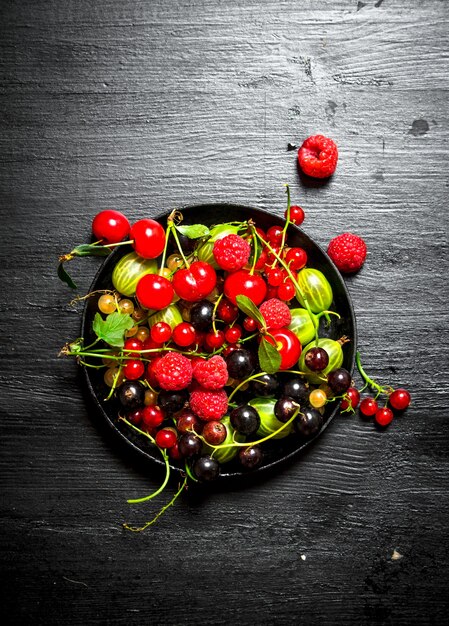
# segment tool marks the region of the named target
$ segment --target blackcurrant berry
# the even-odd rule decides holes
[[[202,300],[193,305],[190,311],[190,322],[196,330],[205,331],[209,330],[211,328],[212,324],[214,305],[213,303],[207,300]]]
[[[309,384],[300,378],[293,378],[286,382],[283,387],[282,391],[282,395],[288,396],[292,398],[302,405],[302,404],[306,403],[309,395]]]
[[[184,433],[180,438],[178,444],[179,451],[182,456],[186,458],[190,458],[197,455],[201,453],[202,447],[202,442],[200,438],[192,433]]]
[[[275,396],[277,391],[279,387],[279,382],[276,376],[269,374],[265,374],[255,379],[252,383],[254,394],[259,397],[266,397]]]
[[[263,453],[261,447],[255,444],[254,446],[246,448],[241,448],[238,454],[239,461],[244,469],[249,470],[253,469],[258,466],[261,462],[263,458]]]
[[[320,429],[323,423],[323,419],[321,414],[316,409],[310,408],[306,408],[303,412],[299,414],[295,424],[296,430],[299,434],[305,437],[310,437],[317,433]]]
[[[117,395],[119,401],[122,407],[129,411],[136,410],[144,405],[145,393],[145,387],[140,382],[134,381],[125,381],[118,390]]]
[[[277,401],[275,405],[274,410],[275,415],[278,420],[284,423],[288,421],[299,407],[298,403],[292,398],[287,396],[281,396]]]
[[[158,396],[157,403],[160,408],[168,415],[175,413],[181,410],[186,402],[188,398],[188,394],[186,390],[175,391],[171,391],[161,390]]]
[[[230,377],[239,380],[249,377],[255,368],[256,364],[253,354],[247,350],[242,348],[233,351],[226,359],[228,371]]]
[[[328,374],[327,379],[328,384],[332,391],[336,394],[340,395],[347,391],[351,385],[351,376],[349,372],[344,368],[337,368]]]
[[[230,420],[232,425],[235,429],[238,432],[245,435],[252,435],[257,431],[260,425],[260,416],[256,409],[249,405],[241,405],[234,409],[230,414]]]
[[[311,370],[316,372],[321,371],[326,368],[329,363],[329,356],[327,352],[323,348],[317,347],[309,349],[305,355],[305,364],[307,368]]]
[[[201,482],[207,482],[215,480],[218,477],[220,470],[219,462],[215,459],[208,455],[205,455],[198,458],[195,462],[193,466],[193,472],[197,479]]]

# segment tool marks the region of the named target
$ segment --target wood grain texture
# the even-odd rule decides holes
[[[448,88],[448,3],[443,0],[295,0],[175,0],[21,1],[0,2],[0,150],[1,284],[2,429],[0,463],[3,492],[1,536],[3,611],[9,624],[339,624],[442,624],[447,616],[448,554],[448,316],[447,312]],[[190,492],[150,532],[137,536],[123,532],[121,521],[149,519],[154,506],[129,507],[125,500],[155,487],[159,476],[145,473],[115,449],[89,415],[73,363],[57,358],[59,347],[79,333],[80,312],[67,304],[71,296],[55,276],[56,256],[88,238],[91,218],[101,208],[115,207],[135,219],[184,205],[212,201],[244,203],[282,214],[285,206],[284,183],[290,183],[294,199],[306,209],[305,231],[324,247],[338,233],[351,229],[365,237],[370,252],[364,270],[347,281],[357,314],[360,349],[367,369],[382,381],[410,388],[414,406],[384,434],[357,418],[337,418],[316,444],[289,468],[249,489],[225,489],[205,495]],[[288,147],[319,131],[336,139],[341,155],[336,175],[325,186],[304,187]],[[99,260],[88,259],[74,267],[81,291],[87,291]],[[403,558],[390,560],[395,548]]]

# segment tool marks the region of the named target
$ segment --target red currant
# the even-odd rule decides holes
[[[266,235],[268,241],[271,244],[277,245],[281,243],[283,235],[283,230],[280,226],[274,225],[269,228]]]
[[[207,346],[212,349],[216,349],[221,347],[225,340],[225,336],[223,331],[219,330],[217,332],[213,332],[207,333],[205,341]]]
[[[345,393],[345,398],[341,401],[340,408],[343,410],[347,409],[350,405],[354,410],[358,406],[360,399],[360,395],[358,390],[353,387],[349,387]]]
[[[157,357],[153,359],[148,363],[145,375],[145,380],[147,380],[151,387],[158,387],[159,383],[155,375],[154,370],[157,364],[163,356],[157,356]]]
[[[247,317],[246,317],[243,322],[243,326],[246,331],[250,332],[254,332],[257,328],[257,323],[253,318]]]
[[[231,344],[225,348],[222,353],[222,356],[225,358],[229,356],[232,352],[238,349],[243,345],[241,344]]]
[[[160,448],[167,449],[172,448],[177,442],[177,434],[175,429],[171,428],[163,428],[156,433],[155,439],[156,443]]]
[[[293,248],[289,249],[286,255],[285,260],[289,266],[290,269],[295,270],[300,270],[306,265],[307,261],[307,255],[306,251],[302,248]]]
[[[145,368],[144,364],[141,360],[137,360],[132,359],[127,361],[123,369],[123,372],[127,380],[136,380],[142,376],[145,372]]]
[[[96,239],[108,244],[119,243],[129,235],[130,229],[130,225],[128,219],[121,212],[113,210],[104,210],[96,215],[92,223],[92,230]]]
[[[261,252],[259,257],[255,264],[255,269],[260,270],[262,270],[267,262],[268,258],[267,249],[263,248]]]
[[[142,306],[148,309],[161,310],[170,305],[174,296],[173,286],[167,278],[154,274],[147,274],[142,277],[137,284],[136,292],[136,296]]]
[[[170,449],[169,447],[168,453],[171,459],[175,460],[179,460],[183,457],[182,456],[179,450],[178,442],[176,442]]]
[[[215,271],[211,265],[202,261],[194,261],[189,268],[181,269],[176,272],[173,277],[173,286],[176,293],[180,298],[189,302],[195,302],[204,298],[210,294],[216,286],[217,278]]]
[[[388,407],[384,407],[377,410],[375,414],[375,422],[380,426],[384,427],[390,424],[394,416],[392,411]]]
[[[411,401],[411,397],[409,392],[405,389],[399,388],[392,392],[389,397],[389,402],[391,407],[399,411],[405,410],[409,406]]]
[[[132,424],[137,426],[138,425],[142,422],[143,416],[143,410],[141,409],[137,409],[127,415],[127,420]]]
[[[284,370],[291,369],[297,362],[301,354],[302,349],[300,341],[293,332],[286,328],[282,328],[280,329],[270,330],[270,334],[275,340],[276,344],[275,345],[271,337],[267,336],[266,339],[271,343],[276,346],[281,356],[281,361],[280,370]]]
[[[230,327],[225,330],[225,339],[227,343],[233,344],[237,343],[240,339],[242,335],[242,330],[240,326],[236,325]]]
[[[217,308],[217,315],[219,319],[228,324],[232,323],[233,321],[237,319],[238,315],[238,307],[230,302],[230,300],[222,299],[219,304]]]
[[[159,256],[163,251],[165,247],[165,230],[157,221],[150,219],[142,219],[133,224],[130,231],[130,237],[133,241],[133,247],[138,255],[146,259],[153,259]]]
[[[296,225],[300,225],[304,221],[305,215],[304,210],[300,207],[296,205],[292,205],[291,207],[290,205],[290,221]],[[287,210],[286,209],[285,213],[285,217],[287,220]]]
[[[375,415],[378,409],[378,403],[374,398],[370,397],[366,397],[360,402],[359,410],[363,415],[367,417],[371,417]]]
[[[145,426],[150,430],[152,430],[160,426],[163,422],[165,418],[164,414],[161,409],[157,406],[145,406],[142,410],[142,420]]]
[[[170,339],[172,335],[172,331],[170,326],[168,323],[161,321],[153,325],[151,329],[151,338],[155,343],[162,344],[166,342]]]
[[[266,300],[279,297],[278,296],[278,287],[268,286],[266,297]]]
[[[240,270],[228,275],[224,283],[224,292],[227,298],[235,304],[237,295],[245,295],[257,306],[263,301],[266,295],[267,286],[262,277],[258,274],[251,275],[249,271],[245,270]]]
[[[133,352],[135,356],[139,356],[135,353],[135,351],[140,351],[142,350],[144,346],[143,342],[133,337],[130,338],[126,339],[124,343],[124,353],[129,356],[133,356],[127,351],[133,351]]]
[[[280,268],[274,267],[276,268],[271,268],[266,270],[265,274],[267,279],[268,285],[272,286],[277,287],[283,282],[285,275],[284,271]]]
[[[173,340],[178,346],[183,347],[189,346],[195,342],[196,336],[196,332],[194,327],[190,323],[186,322],[182,322],[175,327],[173,331],[172,338]]]
[[[285,301],[290,301],[294,297],[295,293],[295,288],[292,281],[290,279],[286,279],[277,289],[277,294],[279,299]]]

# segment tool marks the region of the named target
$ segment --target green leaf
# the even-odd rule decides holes
[[[262,328],[266,328],[266,324],[265,320],[260,312],[254,304],[251,299],[246,296],[242,295],[237,295],[236,300],[238,308],[242,311],[248,316],[254,319],[259,323]]]
[[[269,374],[273,374],[280,370],[279,369],[281,364],[281,356],[279,352],[276,347],[269,342],[266,338],[262,338],[262,339],[259,345],[258,356],[261,370]]]
[[[208,227],[202,224],[195,224],[193,225],[182,225],[176,226],[176,230],[185,236],[191,239],[196,239],[206,237],[210,234]]]
[[[72,255],[77,256],[107,256],[111,252],[110,248],[101,245],[91,244],[82,244],[75,247],[71,252]]]
[[[124,347],[124,333],[135,325],[135,324],[130,315],[114,312],[108,315],[104,320],[98,312],[97,312],[94,318],[93,325],[93,329],[97,336],[113,347]]]
[[[69,287],[73,289],[77,289],[77,285],[76,284],[68,273],[65,269],[63,263],[61,262],[58,266],[57,273],[59,278],[69,286]]]

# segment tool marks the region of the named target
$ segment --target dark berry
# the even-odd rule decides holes
[[[202,429],[202,423],[200,419],[189,409],[184,409],[177,417],[177,421],[176,425],[178,431],[182,434],[188,433],[194,431],[197,433],[201,433]]]
[[[217,479],[220,471],[220,467],[217,460],[208,455],[204,455],[196,460],[193,466],[193,472],[197,479],[201,482],[208,482]]]
[[[202,300],[194,304],[190,311],[190,321],[193,326],[198,330],[202,331],[206,331],[210,329],[212,325],[213,314],[214,308],[214,304],[207,300]]]
[[[260,416],[256,409],[249,405],[241,405],[234,409],[230,414],[230,420],[232,425],[235,429],[238,432],[245,435],[252,435],[257,431],[260,425]]]
[[[226,359],[228,371],[230,377],[238,380],[246,378],[250,376],[256,366],[255,359],[251,352],[245,349],[236,349]]]
[[[319,411],[313,408],[308,408],[298,415],[296,422],[296,431],[301,435],[305,437],[309,437],[315,435],[320,429],[323,423],[323,419]]]
[[[184,433],[180,438],[178,442],[179,451],[182,457],[186,458],[190,458],[197,455],[201,453],[203,443],[199,437],[192,433]]]
[[[187,391],[183,390],[175,391],[170,391],[162,390],[158,395],[157,402],[158,406],[168,415],[175,413],[181,410],[188,399],[188,395]]]
[[[144,405],[145,391],[145,387],[140,382],[132,381],[125,381],[119,388],[117,393],[118,399],[122,407],[129,411],[136,410]]]
[[[263,458],[263,453],[261,447],[255,444],[254,446],[246,448],[241,448],[238,455],[239,460],[243,468],[249,470],[253,469],[258,466],[261,462]]]
[[[227,436],[227,428],[223,422],[214,420],[215,421],[210,421],[204,424],[202,435],[208,444],[213,445],[219,445],[224,442]]]
[[[281,396],[277,401],[275,405],[274,410],[275,415],[278,420],[284,423],[288,421],[299,407],[298,403],[292,398],[287,396]]]
[[[306,367],[312,371],[321,371],[326,368],[329,363],[329,357],[327,352],[323,348],[317,347],[309,349],[305,355],[305,363]]]
[[[279,383],[277,377],[271,374],[263,374],[263,375],[254,380],[252,384],[253,390],[255,395],[259,397],[268,397],[275,396],[279,388]]]
[[[327,379],[328,384],[330,388],[334,393],[339,395],[342,394],[348,390],[351,384],[352,379],[350,373],[344,368],[337,368],[328,374]]]
[[[292,378],[284,384],[282,391],[282,395],[288,396],[292,398],[300,404],[304,404],[307,400],[309,395],[309,386],[306,382],[299,378]]]

